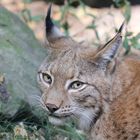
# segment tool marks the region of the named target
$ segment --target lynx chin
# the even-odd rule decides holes
[[[63,34],[53,23],[50,16],[51,12],[51,7],[50,5],[46,19],[46,35],[47,37],[49,54],[40,67],[38,73],[38,82],[40,86],[42,93],[40,101],[44,110],[48,113],[49,117],[49,121],[55,125],[62,125],[70,119],[75,119],[78,123],[78,127],[86,132],[88,136],[88,140],[140,140],[140,60],[135,56],[131,55],[120,57],[119,53],[121,52],[122,39],[121,32],[123,28],[123,23],[122,25],[114,37],[103,46],[97,49],[87,46],[81,44],[75,41],[70,37]]]

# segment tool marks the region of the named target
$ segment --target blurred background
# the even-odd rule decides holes
[[[140,0],[0,0],[0,5],[5,7],[19,16],[23,21],[27,23],[29,27],[33,30],[37,38],[43,43],[45,39],[44,30],[44,19],[50,2],[54,3],[53,8],[52,16],[56,24],[61,27],[61,28],[65,33],[70,35],[74,38],[79,41],[86,41],[90,43],[97,44],[101,44],[110,38],[119,27],[124,20],[128,23],[127,27],[127,31],[132,33],[133,31],[133,36],[137,35],[140,31],[140,24],[139,26],[140,18],[140,13],[139,15],[140,7]]]

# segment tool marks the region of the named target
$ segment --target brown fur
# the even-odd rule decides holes
[[[120,79],[122,87],[121,89],[121,93],[113,102],[110,106],[110,110],[109,113],[103,115],[101,118],[92,129],[91,131],[92,139],[94,138],[98,140],[139,140],[140,138],[140,85],[139,87],[140,81],[140,61],[130,58],[126,58],[123,63],[118,69],[118,73],[117,76],[121,75]],[[116,83],[115,88],[118,86]],[[120,88],[120,87],[121,86],[117,87]]]

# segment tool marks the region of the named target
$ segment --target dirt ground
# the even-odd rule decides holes
[[[37,22],[32,21],[28,22],[28,24],[33,31],[34,31],[37,38],[42,42],[44,42],[45,38],[44,31],[44,18],[46,14],[48,8],[48,4],[42,1],[35,1],[31,3],[24,3],[23,0],[0,0],[0,6],[4,6],[5,7],[9,10],[19,15],[24,9],[28,9],[30,12],[32,16],[43,16],[42,20],[41,20]],[[113,36],[114,32],[114,27],[119,28],[119,27],[124,20],[124,17],[122,16],[122,12],[120,9],[116,9],[112,7],[110,8],[103,8],[99,9],[86,7],[85,12],[86,10],[86,13],[92,14],[96,16],[95,24],[97,27],[97,31],[98,31],[101,43],[105,41],[105,40],[108,36],[106,35]],[[90,29],[86,29],[86,28],[89,24],[93,22],[93,18],[87,15],[81,7],[77,7],[77,8],[70,10],[66,17],[66,19],[68,22],[70,26],[70,30],[69,31],[71,36],[75,38],[76,40],[81,41],[85,41],[90,43],[92,42],[93,43],[95,39],[95,33],[94,31]],[[140,24],[139,26],[140,20],[140,13],[139,15],[140,9],[140,5],[138,6],[133,6],[132,9],[132,14],[131,19],[128,25],[127,26],[127,31],[131,31],[135,34],[137,34],[140,30]],[[59,19],[61,15],[60,11],[60,7],[53,5],[53,10],[52,17],[55,19]],[[72,16],[75,15],[77,16]]]

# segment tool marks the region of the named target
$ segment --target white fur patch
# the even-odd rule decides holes
[[[49,122],[52,123],[52,124],[57,126],[64,125],[65,121],[61,119],[55,117],[49,116]]]
[[[64,36],[64,34],[60,31],[58,27],[54,26],[52,29],[52,37],[56,38],[59,37]]]
[[[89,130],[90,128],[91,123],[93,118],[93,111],[89,110],[85,110],[85,112],[84,110],[82,114],[81,112],[81,115],[79,119],[79,125],[80,129],[85,130]]]

